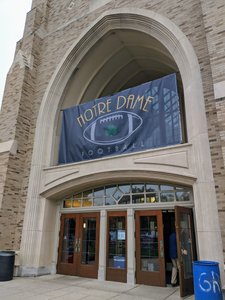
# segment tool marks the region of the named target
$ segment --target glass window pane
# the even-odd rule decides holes
[[[132,184],[132,193],[139,193],[144,192],[144,184]]]
[[[96,189],[90,189],[85,191],[81,193],[76,194],[63,200],[63,208],[74,208],[82,206],[83,207],[110,205],[124,204],[153,203],[161,202],[186,201],[190,201],[192,198],[191,190],[188,187],[176,186],[168,184],[163,184],[159,185],[154,183],[139,183],[135,184],[133,183],[131,184],[127,184],[111,185],[104,187],[100,187]]]
[[[184,273],[184,278],[190,278],[193,276],[192,269],[192,251],[191,236],[191,232],[190,223],[191,225],[190,215],[185,213],[182,213],[181,215],[180,222],[179,227],[180,225],[180,231],[179,236],[180,234],[181,252],[181,258],[183,263]]]
[[[103,206],[104,204],[104,202],[105,198],[94,198],[93,201],[93,205],[96,206]]]
[[[118,203],[119,204],[130,204],[130,195],[126,195],[122,196],[122,197]]]
[[[111,196],[114,192],[116,188],[116,185],[112,185],[114,186],[108,186],[105,188],[106,196]]]
[[[174,190],[174,186],[168,185],[160,185],[160,190],[165,191],[169,191]]]
[[[73,200],[72,203],[72,207],[77,208],[75,207],[80,207],[81,205],[81,200],[79,199],[75,199],[77,200]]]
[[[105,187],[100,187],[102,188],[94,189],[94,197],[101,197],[105,195],[104,188]]]
[[[90,265],[95,263],[95,259],[96,235],[96,219],[94,218],[83,218],[83,224],[82,247],[82,254],[81,263]]]
[[[159,198],[158,194],[154,193],[150,194],[146,194],[146,202],[148,203],[152,203],[159,202]]]
[[[154,184],[146,184],[146,192],[155,192],[159,190],[159,186]]]
[[[106,197],[105,202],[106,205],[115,205],[116,203],[116,201],[111,197]]]
[[[82,202],[82,206],[84,207],[88,207],[92,206],[92,199],[86,198],[84,198]]]
[[[61,262],[66,263],[73,263],[74,251],[75,232],[75,228],[76,224],[74,219],[70,218],[65,218],[64,221],[64,229],[63,236],[62,245]]]
[[[132,203],[144,203],[145,201],[144,194],[139,194],[141,195],[132,195]]]
[[[125,220],[126,220],[124,216],[120,216],[122,217],[109,217],[109,232],[108,237],[109,235],[108,246],[108,266],[112,268],[126,269],[126,227]]]
[[[179,192],[176,192],[176,201],[190,201],[190,192],[188,191],[183,191]]]
[[[117,188],[117,189],[113,195],[114,197],[117,201],[122,197],[123,193]]]
[[[158,240],[157,217],[155,216],[141,216],[140,219],[140,240],[141,262],[141,270],[144,271],[154,272],[159,271],[159,267]]]
[[[175,189],[178,190],[184,190],[184,187],[176,186]]]
[[[155,258],[148,259],[144,258],[141,258],[141,270],[144,271],[155,272],[159,272],[159,259]]]
[[[119,189],[125,194],[126,194],[130,193],[131,187],[130,189],[130,184],[125,184],[127,185],[119,185]]]
[[[72,203],[71,199],[67,199],[65,200],[64,200],[63,204],[63,208],[71,208]]]
[[[78,194],[73,195],[73,199],[78,199],[82,198],[82,193],[78,193]]]
[[[83,192],[83,197],[86,198],[92,198],[93,196],[92,190],[88,190]]]
[[[161,202],[173,202],[174,200],[174,193],[164,192],[166,193],[161,193],[160,196]]]

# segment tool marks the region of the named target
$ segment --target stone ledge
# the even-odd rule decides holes
[[[215,99],[219,99],[225,97],[225,81],[220,81],[222,82],[215,83],[214,86],[214,93]]]
[[[0,154],[7,152],[12,153],[10,154],[16,155],[18,146],[17,143],[17,141],[15,140],[11,140],[9,141],[0,143]]]

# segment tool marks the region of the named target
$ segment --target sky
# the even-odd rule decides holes
[[[7,74],[13,61],[16,46],[16,42],[22,38],[25,24],[26,14],[31,8],[32,0],[0,0],[0,108],[1,105],[4,89],[6,77]]]

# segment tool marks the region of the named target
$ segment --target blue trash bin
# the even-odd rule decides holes
[[[13,279],[14,266],[15,258],[15,252],[13,251],[6,251],[2,250],[1,252],[0,250],[0,281],[8,281]]]
[[[195,300],[222,300],[222,291],[220,277],[219,264],[218,262],[210,261],[194,261],[193,264],[194,287]]]

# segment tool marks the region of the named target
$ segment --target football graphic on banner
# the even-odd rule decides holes
[[[126,111],[119,111],[108,114],[106,116],[102,116],[97,119],[88,126],[84,131],[83,135],[86,140],[95,144],[100,145],[108,145],[123,142],[133,134],[143,123],[143,121],[141,117],[134,113]]]

